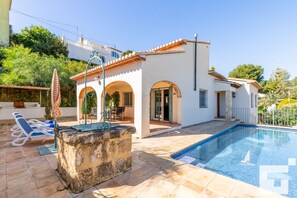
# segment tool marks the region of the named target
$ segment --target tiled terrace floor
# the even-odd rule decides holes
[[[197,125],[150,138],[142,139],[133,139],[133,150],[132,154],[133,162],[132,170],[111,180],[96,186],[80,194],[73,194],[68,192],[63,185],[56,173],[56,155],[52,155],[38,156],[37,147],[51,142],[31,142],[22,147],[12,147],[10,143],[12,139],[8,130],[10,126],[6,125],[0,125],[0,198],[5,197],[11,198],[16,197],[105,197],[147,197],[151,198],[160,197],[265,197],[279,197],[279,196],[253,186],[222,176],[210,171],[199,168],[171,159],[170,155],[175,152],[225,129],[235,124],[234,122],[225,122],[215,121]]]

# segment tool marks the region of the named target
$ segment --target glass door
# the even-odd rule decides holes
[[[161,90],[155,90],[155,118],[160,119],[158,120],[162,119],[162,115],[161,98],[162,97]]]
[[[170,113],[170,101],[169,90],[164,90],[164,101],[163,99],[164,111],[163,109],[164,113],[163,120],[165,121],[169,121]]]

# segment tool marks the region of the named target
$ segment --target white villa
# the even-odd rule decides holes
[[[217,119],[230,120],[235,119],[239,119],[243,122],[250,124],[256,124],[257,120],[257,109],[258,91],[261,87],[257,82],[252,80],[236,79],[227,78],[214,71],[209,71],[209,42],[197,41],[184,39],[180,39],[145,52],[133,53],[124,57],[105,63],[106,85],[106,92],[111,94],[118,90],[120,94],[120,106],[125,106],[125,117],[128,117],[134,121],[134,125],[137,131],[137,136],[141,138],[147,137],[151,135],[150,128],[150,121],[155,120],[166,123],[174,123],[180,127],[184,127]],[[97,96],[97,106],[98,116],[102,111],[103,91],[101,75],[101,66],[89,69],[87,77],[87,92],[95,91]],[[85,84],[84,83],[84,73],[80,73],[70,78],[77,81],[77,115],[80,120],[82,116],[81,108],[83,100]]]
[[[94,51],[98,52],[101,56],[101,58],[104,63],[107,62],[117,59],[121,57],[122,53],[121,51],[112,47],[99,44],[80,37],[78,41],[74,41],[69,39],[65,37],[62,37],[63,42],[67,45],[69,53],[68,56],[69,58],[77,60],[88,61],[89,58],[93,51]],[[99,60],[97,63],[95,59],[94,62],[95,63],[99,64]]]

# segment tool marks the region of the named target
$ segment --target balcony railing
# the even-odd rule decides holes
[[[232,115],[234,118],[239,120],[244,123],[249,124],[257,124],[257,116],[253,114],[250,108],[241,108],[233,107],[232,110]]]
[[[266,112],[259,114],[258,119],[259,117],[259,119],[258,123],[260,124],[278,126],[285,126],[289,127],[296,126],[297,122],[297,108],[291,108],[287,107],[289,108],[283,108],[275,110],[270,112]]]

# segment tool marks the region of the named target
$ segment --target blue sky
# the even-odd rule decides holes
[[[117,48],[124,51],[130,49],[137,51],[147,50],[179,38],[193,38],[194,33],[198,33],[198,40],[211,41],[210,54],[210,65],[215,66],[217,71],[226,75],[235,67],[240,64],[248,64],[263,65],[265,72],[265,79],[269,78],[272,71],[279,67],[288,70],[291,76],[297,76],[297,0],[247,0],[243,1],[233,0],[186,0],[182,1],[172,0],[151,0],[147,1],[133,0],[83,0],[52,0],[48,1],[32,0],[13,0],[12,8],[30,15],[78,26],[79,32],[88,37],[108,43],[115,44]],[[58,35],[64,35],[69,38],[76,39],[76,36],[23,15],[10,11],[10,22],[13,26],[14,31],[17,32],[21,29],[32,24],[41,25]],[[77,28],[58,25],[55,25],[75,33]]]

